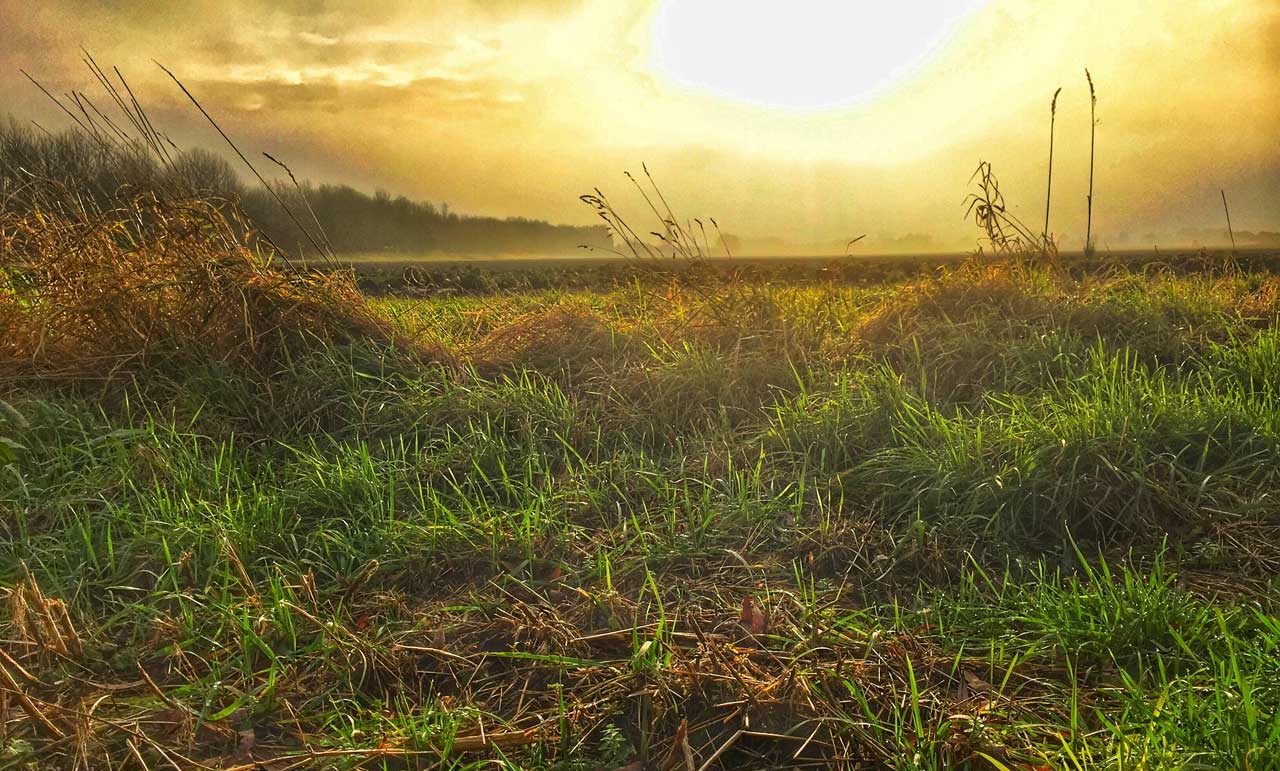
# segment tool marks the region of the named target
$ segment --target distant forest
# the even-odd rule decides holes
[[[380,253],[411,256],[432,253],[465,254],[567,254],[581,246],[612,248],[606,228],[556,225],[541,220],[466,216],[434,204],[380,192],[370,195],[346,185],[272,182],[272,191],[245,184],[224,158],[202,149],[177,152],[162,160],[140,148],[102,140],[79,130],[50,135],[11,121],[0,124],[0,194],[20,197],[31,176],[55,180],[94,199],[98,205],[109,208],[131,196],[162,191],[167,195],[191,195],[237,203],[252,225],[283,250],[298,253],[311,252],[310,241],[276,198],[280,198],[316,241],[326,241],[337,255]]]
[[[381,253],[408,255],[431,253],[468,254],[567,254],[581,246],[611,248],[611,241],[605,228],[565,226],[526,218],[498,218],[461,215],[428,202],[418,201],[380,191],[371,196],[346,185],[304,185],[299,190],[290,185],[277,185],[274,190],[308,227],[312,224],[312,211],[332,249],[338,254]],[[272,195],[260,187],[237,192],[242,207],[248,217],[282,248],[303,250],[307,239]]]

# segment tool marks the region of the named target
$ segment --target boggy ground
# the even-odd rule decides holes
[[[0,716],[0,768],[519,768],[1268,769],[1280,765],[1280,500],[1280,280],[1223,263],[1197,272],[1120,270],[1073,277],[1048,269],[968,264],[924,279],[875,286],[641,282],[606,292],[530,291],[475,298],[381,299],[372,305],[379,335],[304,335],[248,362],[223,354],[152,359],[110,380],[14,374],[0,428],[13,460],[0,470]]]

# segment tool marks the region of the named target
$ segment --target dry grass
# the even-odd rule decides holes
[[[468,348],[465,355],[481,369],[505,368],[514,365],[550,370],[566,366],[583,366],[601,358],[616,360],[624,354],[626,345],[625,332],[613,325],[601,315],[580,303],[563,301],[548,308],[524,313],[495,328]]]
[[[104,380],[205,361],[246,368],[263,377],[279,373],[298,349],[368,340],[398,347],[403,352],[435,361],[451,359],[442,346],[396,339],[394,327],[360,294],[351,273],[301,272],[241,215],[237,202],[218,199],[205,188],[206,155],[183,153],[154,126],[118,69],[105,70],[85,52],[85,64],[122,116],[119,123],[93,108],[88,96],[75,91],[61,101],[33,80],[76,124],[79,130],[42,139],[10,127],[0,148],[0,379]],[[194,105],[221,131],[197,101]]]
[[[959,764],[981,750],[1000,756],[1005,750],[984,736],[983,713],[1027,710],[1043,689],[1030,672],[998,687],[989,683],[988,663],[979,658],[947,655],[925,630],[889,632],[849,627],[792,591],[763,594],[726,564],[720,574],[671,579],[664,589],[690,598],[666,609],[644,590],[586,592],[553,574],[530,578],[501,593],[476,595],[470,608],[421,605],[399,593],[363,593],[355,605],[345,608],[307,593],[308,576],[294,583],[284,607],[301,634],[321,636],[338,671],[298,661],[281,671],[273,699],[303,703],[310,693],[346,687],[391,701],[393,691],[408,688],[455,723],[447,737],[391,733],[376,747],[344,751],[306,748],[308,735],[298,719],[275,735],[237,728],[242,712],[210,716],[183,701],[174,675],[195,677],[209,665],[185,654],[176,638],[164,663],[135,668],[131,681],[106,687],[85,676],[46,682],[10,657],[7,671],[24,682],[10,690],[21,695],[64,761],[92,765],[121,750],[184,767],[252,769],[346,757],[355,760],[397,759],[414,769],[416,759],[489,755],[535,744],[566,749],[621,719],[646,768],[673,769],[720,767],[715,760],[798,766],[892,756],[918,741],[934,743],[941,756]],[[944,736],[919,736],[857,728],[859,720],[899,720],[914,713],[925,731],[945,720]],[[278,620],[260,618],[238,642],[277,634]],[[246,581],[240,601],[247,613],[264,601]],[[23,658],[57,655],[39,638]],[[161,619],[154,642],[161,645],[176,619]],[[371,618],[395,631],[372,639]],[[228,677],[228,690],[254,687]],[[40,592],[31,581],[17,592]]]
[[[131,201],[128,209],[101,211],[91,207],[56,210],[0,208],[0,376],[7,378],[107,379],[176,361],[212,361],[247,367],[266,376],[279,370],[292,347],[341,343],[359,339],[393,342],[393,329],[357,290],[352,276],[344,273],[302,273],[290,270],[249,244],[243,228],[214,204],[201,201],[166,201],[143,195]],[[444,357],[443,348],[399,343],[403,349],[435,360]]]
[[[1028,271],[1009,263],[984,264],[971,260],[958,268],[908,284],[900,293],[887,296],[858,323],[853,332],[853,348],[882,347],[902,340],[905,332],[917,331],[941,320],[953,321],[974,313],[1000,312],[1023,317],[1041,311],[1056,288],[1048,285],[1047,273]]]
[[[1124,329],[1126,323],[1136,321],[1140,311],[1125,299],[1141,296],[1157,306],[1164,319],[1188,335],[1212,334],[1215,330],[1194,323],[1199,315],[1209,316],[1230,308],[1240,320],[1258,329],[1270,326],[1280,309],[1280,280],[1273,276],[1242,277],[1220,262],[1205,262],[1192,282],[1158,266],[1142,274],[1123,269],[1077,277],[1058,269],[1043,269],[1018,262],[987,263],[971,259],[956,268],[907,284],[898,292],[886,296],[855,325],[852,335],[852,350],[878,350],[921,335],[939,324],[962,324],[976,320],[1018,319],[1020,323],[1033,322],[1092,336],[1131,336],[1140,330]]]

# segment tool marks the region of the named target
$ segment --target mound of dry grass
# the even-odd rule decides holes
[[[852,334],[853,350],[880,351],[893,348],[910,339],[927,339],[942,324],[961,329],[989,325],[1012,328],[1010,320],[1090,337],[1120,336],[1141,350],[1142,326],[1149,333],[1154,324],[1168,328],[1160,330],[1187,343],[1224,337],[1226,330],[1220,328],[1225,317],[1236,317],[1259,329],[1270,326],[1280,309],[1280,282],[1273,278],[1245,279],[1229,271],[1204,270],[1193,281],[1170,274],[1117,273],[1075,277],[1064,271],[1035,268],[1007,262],[983,264],[974,261],[921,280],[886,298],[855,325]]]
[[[853,333],[854,347],[875,349],[894,344],[910,334],[918,334],[939,321],[960,322],[978,315],[1000,314],[1007,317],[1022,318],[1042,313],[1051,302],[1062,297],[1066,290],[1061,280],[1046,273],[1038,273],[1007,262],[984,264],[969,261],[958,268],[909,284],[897,293],[887,296],[855,326]]]
[[[770,292],[745,290],[738,284],[691,289],[672,282],[652,289],[641,298],[641,304],[616,313],[596,308],[582,299],[563,299],[503,321],[464,349],[462,354],[484,372],[520,367],[582,375],[628,372],[635,373],[663,358],[663,352],[703,349],[734,362],[742,356],[800,357],[807,353],[798,344],[784,309],[778,306]]]
[[[154,196],[140,196],[118,209],[0,207],[0,378],[108,379],[177,361],[211,361],[246,367],[265,376],[280,371],[290,350],[303,346],[367,340],[389,344],[436,361],[448,357],[442,347],[395,340],[392,326],[360,295],[350,274],[305,273],[292,270],[253,245],[244,226],[225,215],[216,203],[197,200],[162,200]]]
[[[524,366],[547,371],[567,368],[576,369],[600,359],[616,360],[621,358],[627,343],[625,332],[613,325],[600,314],[580,303],[562,302],[550,307],[525,313],[493,329],[469,348],[468,356],[481,369],[498,369],[514,366]]]

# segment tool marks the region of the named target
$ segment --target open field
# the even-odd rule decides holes
[[[489,771],[748,771],[786,768],[861,771],[1280,771],[1280,145],[1276,145],[1280,4],[983,0],[918,9],[902,3],[578,2],[182,3],[0,3],[6,119],[0,123],[0,771]],[[930,245],[974,247],[964,254],[872,255]],[[844,256],[744,257],[735,253],[812,251]]]
[[[142,368],[125,359],[114,378],[11,348],[0,428],[14,461],[0,469],[1,768],[520,768],[1269,769],[1280,763],[1280,502],[1280,279],[1214,254],[1195,264],[1088,272],[971,263],[890,280],[763,282],[671,276],[612,288],[499,290],[424,299],[392,295],[373,301],[361,334],[315,333],[239,356],[240,349],[154,346]],[[19,354],[45,367],[35,377]]]
[[[373,255],[338,258],[339,266],[356,270],[362,290],[377,295],[437,296],[444,294],[489,294],[536,290],[605,290],[651,280],[657,266],[659,275],[701,273],[710,278],[760,284],[779,282],[790,284],[870,286],[926,277],[940,269],[955,268],[971,256],[961,253],[776,257],[701,255],[697,266],[680,265],[663,266],[586,249],[574,257],[523,256],[517,259],[380,257]],[[1117,251],[1088,256],[1078,253],[1062,253],[1061,264],[1076,277],[1124,269],[1143,272],[1162,271],[1184,273],[1220,267],[1222,251],[1194,248]],[[1244,249],[1234,252],[1235,267],[1246,272],[1272,273],[1280,269],[1276,250]],[[311,263],[324,267],[320,260]]]

